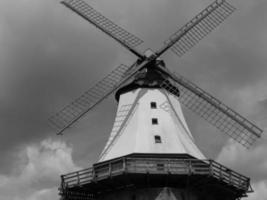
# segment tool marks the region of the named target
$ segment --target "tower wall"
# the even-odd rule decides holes
[[[120,97],[116,118],[108,141],[100,157],[100,162],[133,153],[155,153],[170,154],[168,153],[182,154],[186,153],[200,159],[206,159],[194,142],[192,135],[187,125],[182,112],[181,106],[177,97],[169,93],[164,89],[139,88],[123,94]],[[150,104],[154,104],[155,108]]]

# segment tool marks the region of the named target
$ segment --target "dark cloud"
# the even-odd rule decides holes
[[[55,0],[40,1],[32,0],[9,1],[3,0],[0,3],[0,128],[0,155],[2,159],[0,173],[12,173],[12,165],[16,164],[17,153],[24,147],[31,143],[35,143],[54,134],[47,125],[47,118],[52,114],[78,96],[95,82],[121,63],[131,64],[136,58],[109,38]],[[259,102],[267,97],[266,89],[267,79],[266,61],[267,43],[266,27],[267,17],[266,11],[267,5],[266,0],[246,1],[237,0],[232,2],[239,9],[217,29],[180,59],[170,53],[164,56],[168,67],[172,70],[182,74],[232,107],[251,119],[262,124],[266,118],[266,101]],[[88,2],[114,21],[141,38],[146,42],[138,48],[142,51],[149,47],[156,49],[161,46],[163,41],[198,12],[212,1],[206,0],[199,1],[193,0],[172,1],[152,0],[141,0],[137,1],[125,0],[111,0],[92,1]],[[107,138],[112,125],[116,109],[115,98],[111,97],[106,101],[96,108],[71,129],[67,131],[62,139],[73,146],[74,161],[82,166],[87,166],[96,160]],[[210,157],[216,157],[227,138],[191,114],[187,114],[191,128],[201,149]],[[207,143],[206,138],[212,138]]]
[[[1,165],[1,169],[10,169],[9,165],[15,160],[14,149],[21,145],[39,140],[48,136],[47,118],[58,108],[70,101],[90,86],[94,80],[95,81],[113,68],[116,63],[117,51],[118,46],[112,47],[108,45],[109,39],[102,38],[98,36],[99,32],[90,30],[89,26],[66,9],[57,2],[53,1],[39,2],[15,2],[3,1],[1,7],[2,24],[4,31],[1,40],[4,44],[0,51],[6,56],[0,61],[1,69],[1,108],[0,116],[1,136],[3,139],[1,145],[1,156],[5,164]]]

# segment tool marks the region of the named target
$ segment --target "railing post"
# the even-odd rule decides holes
[[[65,187],[64,175],[61,175],[61,188],[64,189]]]
[[[229,184],[231,184],[232,186],[233,180],[232,180],[232,171],[229,170]],[[234,185],[234,184],[233,184]]]
[[[108,166],[109,170],[108,168],[109,177],[111,177],[111,172],[112,174],[111,167],[111,162],[109,162]]]
[[[97,174],[96,173],[95,166],[92,166],[92,181],[95,182],[96,182]]]
[[[79,171],[77,171],[77,184],[80,185],[80,182]]]
[[[241,187],[242,187],[242,182],[240,176],[238,179],[238,186]]]
[[[189,171],[189,175],[193,174],[192,173],[192,160],[191,159],[186,161],[189,163],[187,163],[188,165]],[[184,159],[184,161],[185,161],[185,160]]]
[[[169,175],[170,172],[170,159],[168,159],[167,162],[167,171]]]
[[[246,190],[250,189],[248,188],[250,187],[253,193],[253,188],[251,188],[250,183],[250,178],[247,178],[246,183]]]
[[[213,176],[213,162],[210,158],[209,163],[209,176]]]
[[[224,179],[222,177],[222,166],[221,164],[219,170],[220,170],[219,177],[220,175],[220,180]]]
[[[126,158],[124,156],[122,160],[123,164],[123,171],[125,174],[126,170]]]

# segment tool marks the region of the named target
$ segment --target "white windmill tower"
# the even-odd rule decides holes
[[[179,56],[183,55],[223,21],[236,9],[224,0],[217,0],[210,5],[180,29],[167,40],[162,48],[155,52],[147,52],[143,55],[135,47],[143,42],[140,39],[118,26],[98,12],[82,0],[64,0],[63,4],[107,34],[129,50],[139,58],[132,66],[121,65],[77,99],[49,119],[60,134],[108,96],[116,91],[116,98],[119,102],[115,121],[109,138],[100,156],[99,161],[90,168],[68,174],[62,176],[61,195],[63,199],[187,199],[237,199],[243,197],[251,190],[248,178],[229,169],[212,160],[207,160],[196,145],[183,115],[180,103],[209,122],[221,131],[227,134],[246,147],[251,145],[261,136],[262,130],[230,108],[185,78],[169,71],[160,56],[170,49]]]

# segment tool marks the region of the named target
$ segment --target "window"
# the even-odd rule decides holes
[[[156,109],[157,107],[157,106],[156,102],[151,102],[150,105],[151,105],[151,109]]]
[[[155,135],[154,138],[155,139],[155,143],[162,143],[161,138],[159,135]]]
[[[153,125],[158,124],[158,119],[156,118],[152,118],[152,123]]]

